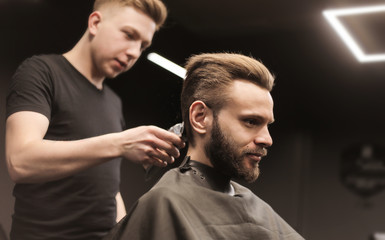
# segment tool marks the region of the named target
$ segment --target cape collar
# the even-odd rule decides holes
[[[190,156],[186,156],[179,168],[182,173],[188,172],[195,177],[193,178],[202,185],[213,190],[229,194],[234,196],[234,189],[230,182],[231,178],[219,172],[213,168],[197,161],[191,160]]]

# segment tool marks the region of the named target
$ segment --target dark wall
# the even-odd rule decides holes
[[[13,201],[12,192],[13,184],[9,177],[7,170],[5,158],[4,154],[5,150],[5,140],[4,136],[5,132],[5,97],[7,86],[7,81],[3,80],[8,76],[0,73],[0,79],[3,79],[0,82],[0,143],[0,191],[1,195],[0,200],[0,228],[2,227],[8,233],[10,228],[11,222],[11,215],[13,212]],[[0,237],[1,235],[1,228],[0,230]]]
[[[379,192],[367,197],[363,197],[355,192],[348,189],[341,181],[341,156],[351,145],[364,142],[380,143],[384,146],[383,132],[370,132],[358,134],[354,131],[342,134],[338,132],[325,132],[313,137],[311,147],[312,147],[309,164],[307,171],[308,178],[306,183],[303,220],[304,226],[304,234],[310,239],[318,240],[327,239],[369,239],[369,235],[374,232],[385,232],[384,218],[385,208],[385,191],[381,190]],[[364,186],[371,183],[360,182]]]

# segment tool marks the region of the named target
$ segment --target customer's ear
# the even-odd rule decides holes
[[[203,101],[196,101],[191,104],[189,111],[189,120],[193,131],[197,132],[199,134],[203,134],[207,133],[208,128],[210,128],[213,119],[212,110],[209,108],[207,106]]]

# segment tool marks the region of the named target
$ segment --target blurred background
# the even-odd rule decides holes
[[[164,0],[169,10],[169,17],[165,27],[155,35],[152,46],[129,72],[106,82],[122,97],[127,126],[152,125],[168,128],[181,120],[179,109],[179,97],[183,80],[145,59],[148,53],[155,52],[182,66],[189,55],[207,52],[234,52],[252,56],[262,61],[276,76],[276,85],[272,92],[275,103],[275,123],[270,127],[274,143],[269,154],[261,163],[262,174],[256,183],[246,185],[267,202],[291,225],[307,239],[320,240],[358,240],[369,239],[375,233],[385,232],[385,109],[385,62],[360,63],[349,50],[324,18],[321,12],[326,9],[380,5],[385,5],[384,1],[373,0],[361,1],[355,0],[293,1],[231,0]],[[71,49],[85,31],[88,16],[91,12],[93,0],[0,0],[0,136],[0,224],[7,235],[10,229],[13,207],[12,184],[6,170],[4,151],[5,100],[7,85],[18,65],[26,58],[35,54],[54,53],[63,53]],[[340,18],[367,54],[385,53],[385,12],[375,14]],[[127,209],[154,184],[155,180],[144,182],[144,172],[141,167],[124,161],[122,167],[122,193]]]

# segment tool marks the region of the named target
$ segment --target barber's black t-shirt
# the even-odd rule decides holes
[[[101,91],[93,85],[61,55],[40,55],[25,60],[18,69],[12,80],[7,97],[7,117],[18,111],[32,111],[40,113],[47,117],[50,123],[48,130],[44,138],[50,140],[66,141],[82,139],[109,133],[122,131],[124,127],[121,100],[106,84]],[[64,239],[100,239],[114,226],[116,217],[116,206],[115,195],[119,191],[120,171],[120,159],[115,159],[104,164],[96,166],[72,176],[60,180],[37,184],[16,184],[14,189],[15,205],[11,234],[11,240]]]

